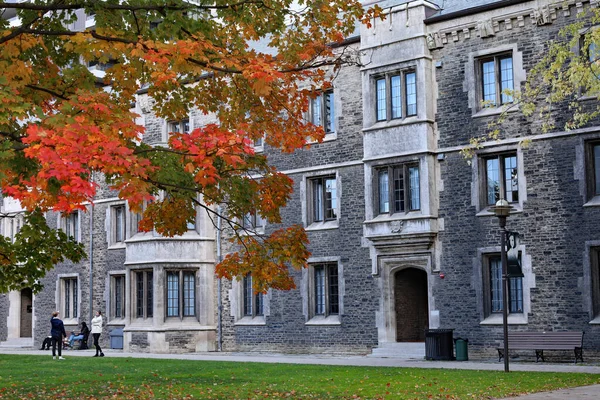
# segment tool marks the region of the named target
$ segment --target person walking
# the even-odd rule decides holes
[[[94,341],[94,345],[96,349],[96,353],[93,357],[104,357],[104,353],[103,353],[99,344],[99,338],[101,334],[102,330],[102,326],[103,320],[101,311],[97,311],[96,316],[92,319],[91,323],[92,327],[91,331],[93,336]]]
[[[65,360],[62,356],[63,338],[66,337],[66,333],[64,327],[63,321],[58,318],[59,312],[55,310],[52,314],[51,323],[51,331],[52,353],[53,359],[56,359],[56,349],[58,344],[58,360]]]

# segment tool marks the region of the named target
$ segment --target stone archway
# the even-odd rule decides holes
[[[20,329],[19,336],[22,338],[32,338],[32,319],[33,311],[32,313],[33,297],[32,291],[29,287],[21,290],[20,295]]]
[[[396,272],[394,276],[394,298],[396,322],[396,342],[424,342],[425,338],[425,329],[429,328],[428,292],[427,279],[427,273],[423,270],[415,268],[405,268]]]

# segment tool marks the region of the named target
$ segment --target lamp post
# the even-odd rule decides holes
[[[506,230],[506,220],[512,208],[505,199],[500,199],[493,208],[494,213],[498,217],[501,237],[500,243],[501,247],[502,280],[503,321],[504,361],[504,371],[509,373],[508,342],[508,268],[507,263],[506,240],[507,231]]]

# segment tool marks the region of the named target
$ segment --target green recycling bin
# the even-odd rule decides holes
[[[468,339],[457,338],[457,339],[453,340],[455,341],[456,361],[468,361]]]

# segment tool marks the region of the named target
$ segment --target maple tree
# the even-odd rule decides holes
[[[16,13],[18,24],[11,24],[7,18],[0,19],[0,185],[3,195],[17,199],[32,217],[26,223],[55,240],[43,250],[46,261],[23,263],[17,253],[34,253],[24,227],[15,243],[0,242],[0,291],[33,285],[56,262],[66,258],[77,262],[82,256],[81,249],[45,225],[41,213],[50,210],[68,213],[93,201],[100,182],[106,183],[137,212],[144,210],[140,228],[171,236],[183,233],[199,206],[214,216],[216,204],[225,204],[221,217],[226,221],[241,252],[229,254],[216,270],[219,276],[230,277],[253,273],[255,290],[293,288],[288,266],[303,268],[308,257],[306,232],[300,227],[281,228],[268,235],[242,235],[239,220],[252,211],[274,224],[282,221],[278,211],[290,199],[292,180],[269,165],[265,156],[254,152],[253,141],[263,137],[267,145],[288,153],[324,136],[323,128],[303,120],[310,97],[330,84],[331,72],[347,61],[335,45],[353,32],[357,22],[367,23],[381,11],[376,8],[365,11],[358,0],[221,0],[177,1],[134,0],[124,1],[39,0],[20,3],[0,3],[3,14]],[[167,147],[144,142],[144,127],[136,124],[137,115],[130,110],[141,87],[152,100],[152,113],[168,120],[181,120],[193,108],[204,114],[214,114],[220,123],[194,129],[190,134],[171,133]],[[74,29],[82,10],[95,18],[94,29]],[[101,81],[86,67],[89,62],[111,65]],[[259,52],[252,43],[268,44],[269,52]]]

